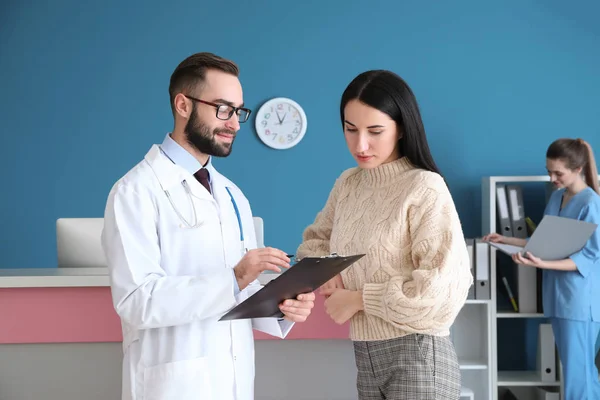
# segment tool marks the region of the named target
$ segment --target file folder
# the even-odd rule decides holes
[[[469,262],[472,276],[475,276],[475,272],[474,269],[475,265],[474,252],[474,246],[475,240],[473,239],[465,239],[466,244],[469,258]],[[467,299],[475,299],[475,285],[471,285],[469,288]]]
[[[366,254],[348,256],[335,255],[320,257],[305,257],[289,268],[278,277],[270,281],[261,289],[236,306],[220,318],[219,321],[254,318],[271,317],[284,317],[278,306],[285,300],[296,298],[299,294],[312,292],[357,261]]]
[[[554,382],[557,380],[556,361],[556,351],[554,338],[551,324],[547,323],[539,325],[538,343],[537,350],[537,370],[542,382]]]
[[[560,400],[560,393],[557,388],[552,388],[536,387],[535,390],[536,396],[535,400]]]
[[[490,266],[489,245],[481,239],[479,238],[475,240],[475,299],[486,300],[491,299],[490,280]]]
[[[509,210],[507,192],[505,185],[497,185],[496,188],[497,215],[499,224],[500,231],[499,233],[503,235],[508,237],[512,237],[513,235],[511,220]]]
[[[597,228],[597,224],[565,217],[546,215],[542,220],[528,241],[525,247],[514,246],[505,244],[488,242],[490,245],[511,256],[519,252],[523,254],[530,252],[535,256],[547,261],[564,259],[581,250]]]
[[[519,310],[520,313],[534,313],[538,312],[538,269],[523,265],[518,265],[514,263],[517,273],[517,294]]]
[[[522,189],[519,185],[509,185],[506,186],[509,208],[510,219],[513,237],[522,238],[527,238],[527,227],[525,219],[524,207]]]

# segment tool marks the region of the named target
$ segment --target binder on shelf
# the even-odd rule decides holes
[[[525,219],[524,207],[522,189],[520,185],[508,185],[506,188],[509,207],[509,212],[513,237],[522,238],[527,238],[527,227]]]
[[[512,227],[508,204],[506,186],[501,184],[496,186],[496,191],[497,213],[499,225],[499,233],[503,235],[508,237],[512,237],[513,235]]]
[[[536,395],[535,400],[560,400],[560,393],[557,388],[537,387],[535,389],[535,393]]]
[[[480,238],[475,240],[475,298],[479,300],[487,300],[491,299],[490,282],[490,253],[488,244]]]
[[[514,263],[517,273],[517,296],[520,313],[538,313],[538,269],[530,266],[518,265]]]
[[[556,363],[556,355],[555,342],[551,324],[545,323],[539,325],[537,353],[537,371],[542,382],[557,382]]]
[[[475,240],[467,238],[466,240],[465,238],[467,250],[468,251],[470,267],[472,275],[475,276],[474,265],[475,265],[474,250],[474,244]],[[475,299],[475,285],[471,285],[469,289],[467,299]]]
[[[536,293],[537,309],[537,313],[542,313],[544,312],[543,307],[543,295],[542,290],[543,270],[538,268],[536,268]]]

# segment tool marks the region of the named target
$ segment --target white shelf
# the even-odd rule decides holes
[[[490,182],[493,183],[523,182],[527,183],[544,182],[549,182],[550,180],[548,175],[536,175],[534,176],[495,176],[489,177]]]
[[[487,304],[491,303],[491,300],[472,299],[467,299],[469,300],[466,300],[466,304]]]
[[[543,313],[524,313],[512,312],[509,311],[505,312],[499,312],[496,314],[497,318],[545,318]]]
[[[540,380],[542,379],[539,376],[537,371],[498,371],[498,386],[559,386],[561,382],[557,381],[549,382]]]
[[[465,359],[461,360],[459,357],[459,361],[460,369],[465,370],[484,370],[488,369],[488,363],[483,360],[469,360]]]

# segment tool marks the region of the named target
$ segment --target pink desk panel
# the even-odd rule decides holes
[[[0,344],[19,343],[70,343],[93,342],[122,342],[120,322],[113,308],[108,287],[65,287],[49,288],[41,287],[39,288],[0,288]],[[307,322],[296,324],[286,339],[348,339],[348,324],[340,326],[331,321],[324,310],[323,298],[317,294],[316,306]],[[255,332],[255,339],[276,339],[269,335]]]

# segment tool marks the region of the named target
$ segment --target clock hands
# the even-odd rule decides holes
[[[276,110],[276,114],[280,125],[282,125],[284,120],[285,120],[285,118],[287,114],[288,113],[284,114],[283,118],[280,118],[279,114]]]

